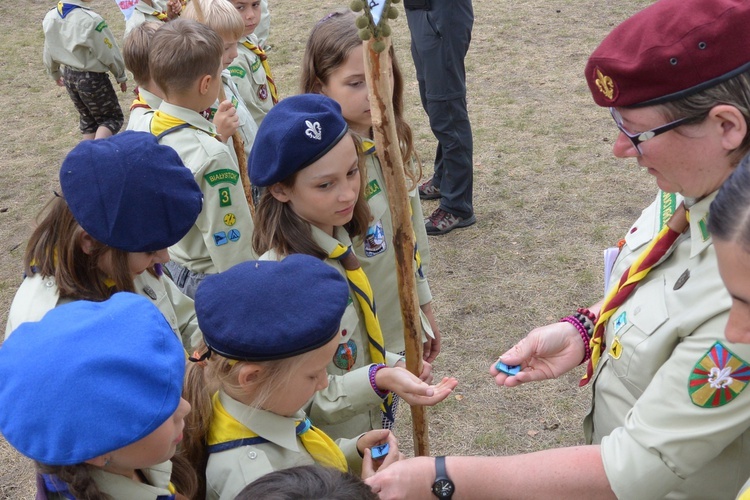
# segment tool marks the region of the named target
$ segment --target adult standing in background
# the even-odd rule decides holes
[[[428,115],[431,129],[438,142],[434,163],[434,176],[418,188],[421,199],[440,199],[440,205],[425,221],[427,234],[432,235],[444,234],[454,229],[469,226],[476,222],[473,210],[473,140],[466,99],[466,82],[464,60],[469,48],[474,18],[472,0],[403,0],[411,36],[411,49],[416,71],[422,105]]]

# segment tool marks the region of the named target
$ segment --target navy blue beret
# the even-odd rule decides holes
[[[341,319],[349,299],[348,285],[339,272],[319,259],[308,255],[293,254],[280,261],[250,261],[236,265],[224,272],[207,276],[198,287],[195,298],[195,308],[206,345],[212,350],[230,359],[249,361],[260,361],[287,358],[319,348],[332,340],[338,333]]]
[[[261,147],[253,148],[248,159],[248,172],[252,184],[261,187],[270,186],[285,179],[321,158],[341,140],[348,130],[348,126],[341,113],[341,109],[338,103],[326,96],[318,94],[303,94],[285,98],[272,108],[261,123],[255,141]]]
[[[14,448],[28,457],[48,465],[67,465],[78,464],[124,447],[149,435],[174,413],[180,401],[185,367],[185,353],[179,340],[160,311],[148,299],[132,293],[120,292],[103,302],[77,301],[62,305],[48,312],[40,322],[24,322],[5,341],[0,348],[0,431]]]
[[[126,131],[106,139],[81,141],[66,157],[60,171],[60,181],[65,199],[75,219],[88,234],[105,245],[128,252],[146,252],[162,250],[180,241],[194,224],[202,208],[202,194],[190,170],[185,167],[179,156],[171,147],[159,145],[155,137],[147,132]]]

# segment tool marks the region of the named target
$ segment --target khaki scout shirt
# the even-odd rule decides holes
[[[243,188],[238,168],[227,146],[214,137],[216,127],[197,112],[173,105],[165,101],[158,110],[188,123],[191,127],[181,129],[163,136],[159,142],[176,150],[186,167],[190,169],[203,194],[203,208],[196,222],[185,237],[169,249],[171,259],[192,271],[213,274],[221,272],[239,263],[257,258],[251,243],[254,226]]]
[[[150,123],[154,112],[158,109],[162,102],[161,98],[150,92],[142,87],[138,87],[138,91],[139,95],[144,102],[150,107],[148,108],[139,107],[131,110],[130,113],[127,125],[126,130],[130,130],[146,132],[150,132]]]
[[[147,298],[161,311],[175,333],[181,340],[186,349],[191,349],[202,337],[195,312],[193,300],[181,293],[171,280],[165,277],[157,278],[146,270],[134,279],[135,292]],[[5,335],[6,339],[22,322],[39,321],[50,310],[58,306],[73,301],[69,298],[61,299],[54,277],[43,277],[38,273],[24,279],[14,298],[9,312]]]
[[[273,102],[265,71],[259,57],[241,43],[245,41],[249,41],[257,46],[261,43],[255,35],[251,34],[240,39],[238,46],[238,55],[228,68],[232,78],[236,84],[241,97],[258,126],[273,106]]]
[[[172,461],[167,461],[149,468],[140,469],[150,484],[137,482],[121,475],[110,473],[98,468],[91,469],[91,476],[101,492],[108,495],[113,499],[144,500],[157,500],[159,496],[168,497],[172,495],[168,488],[172,469]],[[47,495],[50,500],[63,500],[68,498],[58,493],[52,493]]]
[[[339,331],[339,347],[327,369],[329,376],[329,387],[316,393],[304,409],[313,423],[333,439],[352,438],[369,430],[382,428],[382,414],[380,407],[382,400],[374,391],[369,381],[369,368],[372,363],[368,347],[368,342],[364,319],[358,301],[350,289],[349,302],[342,318]],[[351,241],[344,228],[336,227],[335,239],[311,224],[313,239],[326,252],[330,254],[339,242],[345,246],[351,245]],[[327,258],[323,261],[336,269],[345,277],[344,267],[336,260]],[[398,355],[386,351],[386,363],[393,367],[402,357]],[[273,251],[268,251],[260,258],[264,260],[283,260]]]
[[[405,351],[404,328],[398,289],[397,267],[393,244],[394,228],[381,165],[375,153],[366,155],[367,184],[365,190],[365,195],[373,217],[366,238],[362,241],[358,240],[353,248],[370,282],[374,294],[378,317],[384,337],[386,350],[397,353]],[[416,241],[422,264],[422,277],[415,268],[417,292],[420,306],[432,301],[432,295],[426,278],[430,259],[430,254],[421,204],[416,189],[410,193],[409,201],[412,211],[412,220]],[[432,337],[432,330],[428,320],[420,308],[420,317],[424,333]]]
[[[221,75],[226,99],[232,103],[236,110],[239,121],[238,133],[239,132],[244,144],[245,157],[249,158],[253,143],[258,130],[258,126],[244,102],[235,83],[232,79],[228,70],[223,70]],[[228,137],[227,144],[235,161],[237,161],[236,155],[233,144],[233,137]],[[219,104],[218,100],[210,107],[211,122],[218,109]]]
[[[220,391],[219,396],[222,404],[228,413],[243,425],[270,442],[260,444],[240,447],[216,453],[210,454],[206,469],[207,499],[232,500],[247,485],[256,479],[274,471],[299,466],[316,464],[315,460],[307,451],[296,433],[296,422],[305,418],[305,413],[301,410],[291,417],[285,417],[260,409],[254,409],[234,399]],[[362,460],[356,448],[356,439],[336,440],[351,468],[361,469]]]
[[[709,206],[715,193],[690,206],[689,232],[680,236],[672,253],[662,264],[654,267],[633,293],[614,313],[605,327],[606,349],[594,375],[592,409],[584,423],[587,442],[600,443],[604,468],[613,491],[620,499],[693,498],[734,498],[750,472],[750,391],[740,379],[718,378],[719,383],[735,380],[730,386],[735,396],[727,403],[701,407],[707,402],[690,391],[697,388],[715,394],[705,376],[691,379],[694,369],[708,369],[697,365],[717,343],[721,343],[740,364],[750,362],[750,345],[728,343],[724,336],[731,300],[720,279],[713,245],[706,227]],[[656,202],[645,210],[625,237],[626,242],[616,262],[609,285],[613,286],[658,232],[666,218],[662,216],[662,206],[678,206],[680,198],[661,193]]]
[[[140,25],[146,22],[152,22],[161,23],[165,21],[160,20],[156,14],[158,12],[166,12],[166,2],[160,2],[157,0],[152,0],[153,7],[139,1],[136,5],[130,17],[126,22],[124,34],[126,38],[130,31]]]
[[[65,18],[61,17],[56,8],[49,11],[44,18],[43,27],[45,38],[43,53],[44,66],[53,80],[58,80],[62,75],[60,66],[64,65],[74,70],[101,73],[112,72],[118,83],[127,82],[127,77],[124,62],[114,36],[102,17],[90,9],[80,0],[68,0],[64,3],[80,6],[67,14]]]

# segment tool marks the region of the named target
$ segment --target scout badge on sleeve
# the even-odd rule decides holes
[[[705,408],[715,408],[729,403],[744,390],[750,380],[750,367],[747,362],[738,357],[721,343],[717,341],[694,366],[688,381],[688,388],[691,400],[697,406]]]

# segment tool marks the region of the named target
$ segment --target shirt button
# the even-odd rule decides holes
[[[49,279],[51,280],[46,281],[45,286],[48,288],[50,288],[54,286],[55,284],[54,280]]]
[[[251,451],[248,453],[248,457],[251,459],[255,459],[257,457],[257,453],[255,451]]]

